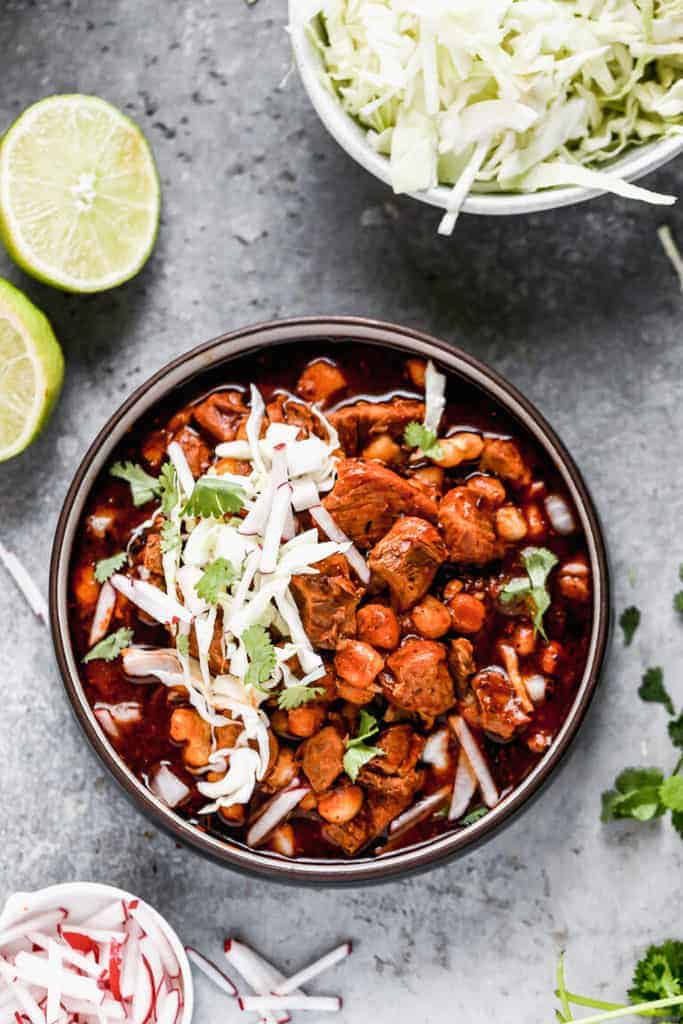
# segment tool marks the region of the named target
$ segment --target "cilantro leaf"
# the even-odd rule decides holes
[[[161,468],[159,479],[159,488],[161,500],[161,510],[164,516],[170,516],[173,510],[178,503],[180,497],[179,493],[177,473],[172,463],[168,461]]]
[[[130,646],[133,636],[133,629],[121,628],[114,633],[109,635],[93,647],[83,659],[85,663],[99,659],[110,662],[116,659],[126,647]]]
[[[302,685],[294,685],[285,689],[279,694],[278,701],[278,707],[282,710],[293,710],[314,699],[325,691],[323,687],[319,687]]]
[[[460,825],[466,827],[475,823],[489,813],[489,809],[485,807],[479,807],[464,816],[459,822]]]
[[[675,715],[675,711],[673,703],[670,696],[663,683],[663,672],[661,667],[648,668],[642,678],[641,686],[639,688],[638,693],[642,700],[646,702],[661,703],[671,715]]]
[[[683,711],[677,718],[668,721],[668,731],[670,739],[674,746],[680,749],[683,749]]]
[[[683,812],[683,776],[675,774],[664,780],[660,788],[660,797],[662,802],[666,808],[674,812]]]
[[[178,634],[176,638],[176,648],[179,653],[184,656],[189,656],[189,634]]]
[[[243,506],[244,500],[244,494],[242,490],[230,481],[218,476],[203,476],[196,483],[192,494],[183,511],[184,516],[198,516],[204,518],[221,518],[226,514],[233,514],[239,512]]]
[[[666,809],[661,800],[660,789],[664,779],[663,773],[657,768],[630,768],[620,773],[615,782],[615,789],[602,793],[602,807],[601,820],[606,823],[613,820],[630,819],[641,821],[647,821],[663,815]]]
[[[673,604],[675,610],[683,615],[683,589],[674,595]]]
[[[368,745],[365,741],[375,736],[379,730],[379,726],[374,716],[362,709],[360,716],[358,734],[353,738],[347,738],[345,742],[346,750],[343,759],[343,766],[347,775],[355,782],[362,767],[375,757],[385,756],[385,751],[380,748]]]
[[[650,946],[636,966],[631,987],[628,994],[632,1002],[636,1004],[679,996],[683,996],[683,943],[670,940],[658,946]],[[653,1012],[652,1016],[661,1016],[663,1012],[669,1020],[681,1020],[683,1007],[670,1007],[665,1011]]]
[[[124,552],[120,552],[114,555],[97,562],[94,572],[95,578],[99,583],[104,583],[127,562],[127,554]]]
[[[619,622],[624,634],[624,645],[629,647],[632,642],[635,633],[640,623],[641,618],[641,614],[638,608],[634,606],[628,606],[622,613],[620,617]]]
[[[129,482],[133,504],[137,507],[146,504],[159,494],[160,487],[158,479],[149,475],[140,465],[128,461],[123,463],[117,462],[110,468],[110,476]]]
[[[198,596],[210,604],[216,604],[220,596],[226,592],[228,585],[234,581],[238,575],[236,569],[230,561],[221,557],[212,562],[206,569],[202,577],[197,583],[195,588]]]
[[[676,812],[672,812],[671,818],[673,826],[678,833],[681,838],[683,838],[683,812],[678,811]]]
[[[438,442],[436,433],[416,421],[412,421],[406,427],[404,433],[404,441],[407,446],[414,448],[418,448],[426,457],[438,460],[444,452]]]
[[[172,520],[166,520],[161,527],[161,550],[163,554],[176,550],[180,548],[181,544],[180,525]]]
[[[245,679],[246,683],[255,686],[265,682],[271,677],[276,665],[276,653],[268,632],[263,626],[255,624],[247,628],[242,635],[241,639],[244,644],[250,663]]]
[[[543,624],[543,618],[552,601],[546,586],[548,576],[558,562],[557,556],[549,549],[529,547],[522,552],[522,561],[528,577],[515,577],[508,582],[499,593],[499,601],[505,605],[523,601],[530,609],[535,630],[547,639]]]

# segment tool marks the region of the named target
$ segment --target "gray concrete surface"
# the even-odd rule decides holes
[[[643,609],[643,626],[628,652],[617,639],[603,685],[568,767],[534,809],[483,850],[425,877],[364,891],[296,891],[238,877],[177,846],[139,817],[90,754],[66,704],[47,631],[37,623],[0,571],[0,621],[3,627],[0,894],[62,880],[95,879],[127,886],[160,907],[187,941],[218,957],[224,934],[238,932],[284,966],[295,968],[349,935],[358,943],[354,959],[316,987],[345,996],[344,1022],[550,1024],[555,952],[566,946],[573,985],[622,996],[634,954],[648,941],[680,934],[679,888],[683,843],[666,824],[604,828],[598,820],[600,792],[627,763],[672,764],[663,711],[640,703],[635,692],[644,666],[661,663],[678,703],[683,703],[680,669],[683,626],[670,607],[679,562],[683,560],[680,451],[683,408],[681,382],[681,294],[655,238],[656,227],[666,220],[683,241],[683,210],[660,211],[606,197],[582,207],[508,221],[465,217],[452,241],[436,237],[436,215],[407,200],[391,200],[386,190],[345,158],[320,127],[296,79],[278,91],[289,62],[283,0],[261,0],[249,9],[239,0],[5,0],[0,7],[0,126],[37,98],[58,91],[93,91],[120,105],[139,121],[154,147],[163,182],[164,218],[155,255],[139,278],[120,290],[89,299],[62,295],[27,279],[0,253],[0,273],[21,286],[49,314],[66,351],[68,372],[62,401],[46,433],[25,455],[0,468],[1,537],[46,588],[48,559],[57,512],[77,462],[100,425],[131,389],[180,351],[227,329],[260,319],[299,313],[357,313],[390,318],[434,331],[489,362],[526,392],[554,423],[582,466],[604,519],[612,557],[617,610],[634,601]],[[199,982],[196,1024],[235,1020],[238,1013]],[[657,173],[648,184],[665,191],[680,188],[680,163]]]

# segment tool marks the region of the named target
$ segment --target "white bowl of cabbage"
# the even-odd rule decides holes
[[[654,192],[630,183],[683,151],[683,8],[678,0],[324,0],[289,0],[290,29],[296,62],[305,87],[320,118],[339,144],[361,165],[399,192],[445,210],[439,231],[450,234],[460,212],[507,215],[533,212],[576,203],[607,192],[660,205],[671,205],[676,197]]]

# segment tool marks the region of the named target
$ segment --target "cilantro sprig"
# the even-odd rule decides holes
[[[180,525],[174,520],[168,519],[163,524],[160,531],[161,537],[161,550],[163,554],[179,550],[181,546],[181,540]]]
[[[641,621],[641,614],[639,609],[635,606],[628,606],[622,613],[619,620],[619,624],[624,634],[624,646],[630,646],[636,631]]]
[[[438,442],[436,433],[423,425],[416,421],[412,421],[406,427],[404,433],[404,442],[409,447],[419,449],[422,453],[426,457],[438,460],[444,452]]]
[[[126,552],[120,552],[97,562],[94,572],[95,578],[99,583],[104,583],[127,562],[127,556]]]
[[[675,716],[675,710],[672,699],[665,686],[663,680],[663,671],[661,667],[653,667],[647,669],[643,676],[638,692],[641,699],[646,702],[662,704],[671,716]]]
[[[161,500],[161,511],[166,516],[170,516],[180,499],[178,480],[177,473],[173,464],[169,461],[164,464],[161,469],[158,484],[159,493]]]
[[[230,481],[218,476],[202,476],[196,483],[192,494],[183,511],[183,515],[207,518],[221,518],[227,514],[235,514],[242,509],[244,502],[244,493],[240,488]]]
[[[203,575],[196,585],[196,591],[199,597],[205,600],[208,604],[215,605],[221,596],[225,594],[229,585],[236,579],[238,574],[233,564],[225,558],[221,557],[209,564]]]
[[[545,548],[528,547],[521,554],[522,563],[527,573],[527,577],[514,577],[500,590],[499,599],[503,606],[520,602],[526,604],[532,615],[534,629],[547,639],[543,624],[543,618],[551,603],[551,598],[547,586],[547,581],[552,569],[558,564],[558,558],[553,552]]]
[[[564,954],[559,957],[556,974],[557,986],[554,992],[559,1004],[556,1013],[558,1024],[569,1024],[583,1020],[585,1024],[595,1024],[638,1015],[661,1018],[671,1021],[683,1021],[683,943],[675,940],[668,940],[659,945],[651,945],[635,966],[632,983],[628,991],[629,1003],[611,1002],[578,994],[568,990],[565,979]],[[588,1017],[576,1018],[571,1005],[592,1009],[598,1012]]]
[[[245,679],[246,683],[256,687],[268,681],[272,675],[276,665],[276,653],[268,632],[263,626],[255,624],[245,630],[241,638],[248,656],[249,664]]]
[[[133,638],[133,630],[128,628],[122,628],[106,637],[93,647],[83,659],[84,664],[99,659],[109,662],[115,660],[125,648],[129,646]]]
[[[673,605],[675,610],[683,615],[683,590],[679,590],[674,596],[673,601]],[[683,563],[679,567],[678,575],[679,581],[683,582]]]
[[[110,470],[110,475],[129,483],[133,503],[136,507],[146,504],[158,495],[160,486],[158,478],[151,477],[140,465],[129,461],[115,463]]]
[[[278,708],[287,711],[295,709],[314,699],[325,692],[324,687],[319,687],[303,685],[293,685],[283,690],[278,697]]]
[[[380,748],[368,745],[365,741],[372,738],[379,732],[379,726],[375,717],[363,709],[360,714],[358,733],[355,738],[347,738],[345,742],[346,751],[343,757],[343,766],[347,775],[355,782],[361,769],[371,760],[375,757],[385,756],[385,752]]]
[[[176,638],[176,649],[182,656],[189,656],[189,634],[178,634]]]

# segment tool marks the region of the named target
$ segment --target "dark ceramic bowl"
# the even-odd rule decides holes
[[[610,612],[608,568],[602,532],[592,500],[578,470],[559,438],[532,404],[493,371],[459,349],[414,330],[382,322],[356,318],[298,318],[253,326],[222,336],[183,355],[158,372],[121,406],[99,433],[84,458],[68,491],[56,530],[50,573],[50,601],[53,636],[59,664],[73,709],[92,747],[129,796],[151,819],[181,841],[227,866],[269,879],[293,883],[352,884],[386,880],[428,868],[471,849],[492,836],[533,800],[553,775],[575,739],[598,683],[608,637]],[[479,822],[457,833],[447,834],[384,855],[348,860],[287,859],[205,833],[167,808],[132,774],[101,730],[80,683],[78,664],[71,645],[67,611],[67,582],[74,538],[93,483],[125,433],[156,404],[208,371],[215,371],[217,380],[231,360],[257,353],[265,347],[318,339],[341,346],[350,341],[385,347],[434,360],[499,404],[538,442],[561,475],[576,506],[586,536],[594,583],[594,603],[592,633],[585,671],[574,702],[551,748],[524,781]]]

